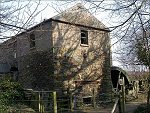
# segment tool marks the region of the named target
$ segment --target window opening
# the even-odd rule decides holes
[[[30,48],[36,47],[35,46],[35,36],[36,35],[32,34],[30,36]]]
[[[87,104],[92,104],[92,96],[86,96],[88,97],[83,97],[83,103],[89,105]]]
[[[87,44],[88,46],[88,31],[84,30],[81,30],[81,44]]]

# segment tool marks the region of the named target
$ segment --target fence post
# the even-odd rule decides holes
[[[74,104],[73,99],[73,94],[71,92],[70,97],[70,101],[71,107],[71,111],[73,111]]]
[[[123,83],[122,87],[121,85],[122,93],[122,112],[125,113],[125,85],[124,76],[122,79]]]
[[[53,101],[54,103],[53,102],[54,106],[54,113],[57,113],[57,101],[56,92],[57,91],[53,92]]]
[[[125,113],[125,85],[124,76],[123,78],[119,80],[119,83],[121,87],[121,93],[119,95],[119,104],[118,102],[119,106],[119,113]]]
[[[96,102],[95,99],[96,101],[95,94],[95,89],[93,87],[93,107],[96,108]]]
[[[119,99],[118,103],[119,113],[122,113],[121,100],[121,94],[119,92]]]
[[[39,111],[39,113],[41,113],[41,105],[40,101],[41,99],[40,92],[38,92],[38,95],[39,99],[38,97],[39,103],[39,107],[38,105]]]
[[[76,110],[76,106],[77,104],[76,99],[76,95],[74,95],[74,110]]]
[[[40,93],[42,93],[41,100],[41,112],[44,113],[45,109],[44,111],[44,102],[43,97],[44,99],[44,92],[42,88],[42,92]]]

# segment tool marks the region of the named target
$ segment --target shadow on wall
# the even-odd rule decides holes
[[[54,83],[52,82],[54,79],[53,73],[54,71],[52,56],[52,54],[50,50],[48,51],[36,51],[29,55],[28,55],[21,59],[22,61],[22,65],[24,66],[22,70],[20,75],[23,75],[19,77],[19,80],[26,88],[30,88],[36,90],[53,90],[54,87]]]
[[[113,99],[112,94],[112,88],[111,73],[111,63],[110,59],[110,55],[109,51],[106,55],[103,67],[103,76],[101,82],[99,93],[98,97],[100,101],[99,100],[99,104],[103,104],[103,102],[108,103],[112,102],[112,97]]]
[[[58,89],[66,91],[69,94],[79,95],[79,97],[81,101],[84,99],[80,98],[81,97],[92,96],[93,96],[93,91],[94,89],[94,94],[98,97],[103,93],[111,93],[110,91],[112,90],[110,76],[110,54],[109,41],[108,34],[104,32],[95,30],[88,30],[88,35],[92,37],[93,38],[89,38],[89,44],[85,46],[82,46],[80,40],[80,30],[85,28],[76,28],[72,26],[65,26],[62,24],[54,23],[57,27],[53,30],[58,32],[55,33],[56,38],[56,42],[54,41],[55,42],[54,47],[56,47],[56,52],[55,50],[54,56],[56,56],[56,60],[57,64],[55,64],[57,71],[54,73],[57,75],[55,75],[57,83],[55,85]],[[61,31],[65,29],[65,31]]]

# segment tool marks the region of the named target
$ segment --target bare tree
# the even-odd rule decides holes
[[[140,62],[135,50],[137,50],[136,46],[134,46],[138,44],[134,43],[137,41],[138,37],[142,30],[142,38],[145,39],[145,43],[149,48],[149,42],[148,37],[144,38],[144,34],[147,28],[149,27],[150,23],[150,1],[148,0],[113,0],[109,1],[105,0],[82,0],[81,2],[88,8],[90,12],[96,15],[105,14],[103,13],[107,14],[105,23],[108,23],[108,26],[111,31],[112,39],[113,41],[115,38],[115,42],[113,42],[112,46],[118,46],[119,49],[114,53],[120,56],[124,56],[121,58],[117,60],[122,61],[124,60],[123,65],[142,65],[144,64]],[[22,2],[15,2],[15,6],[13,5],[14,1],[9,0],[11,1],[2,1],[0,9],[1,10],[0,17],[1,18],[0,23],[1,34],[0,34],[2,39],[5,38],[5,33],[10,30],[19,32],[26,29],[34,24],[33,20],[35,16],[39,14],[39,12],[43,10],[44,8],[39,11],[37,11],[39,5],[40,5],[41,1],[34,2],[36,3],[36,7],[32,10],[33,5],[31,1],[29,1],[25,4],[22,4]],[[58,12],[62,11],[62,7],[66,6],[71,3],[74,4],[74,3],[78,3],[79,1],[73,1],[69,0],[71,1],[63,1],[65,2],[59,1],[55,2],[55,5],[53,2],[53,6]],[[24,13],[26,13],[27,17],[23,17]],[[149,55],[149,49],[145,54]],[[23,15],[19,15],[23,12]],[[28,18],[26,19],[24,21],[24,18]],[[148,63],[149,61],[149,56],[148,58]]]
[[[14,35],[21,32],[21,31],[25,31],[28,28],[34,25],[35,24],[35,20],[34,20],[37,15],[44,10],[47,6],[44,6],[42,9],[38,7],[41,5],[41,0],[34,1],[30,0],[28,1],[24,1],[18,0],[20,1],[7,0],[3,0],[1,1],[0,2],[0,39],[6,39],[13,35]]]
[[[107,22],[111,21],[111,23],[109,27],[112,32],[111,31],[112,39],[113,41],[115,38],[115,42],[113,42],[112,46],[114,45],[118,47],[117,51],[115,51],[115,55],[119,56],[118,57],[118,61],[120,61],[123,65],[124,66],[131,66],[140,67],[143,65],[147,67],[149,67],[150,58],[149,57],[149,52],[150,54],[149,47],[149,42],[150,18],[150,10],[149,5],[150,7],[150,1],[148,0],[113,0],[108,2],[107,0],[100,0],[96,1],[92,0],[86,0],[81,2],[87,7],[92,13],[96,15],[97,14],[104,13],[109,15],[106,17],[108,21]],[[147,102],[149,103],[149,90],[148,93],[148,98]]]

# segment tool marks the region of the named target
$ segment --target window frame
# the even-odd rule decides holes
[[[81,45],[88,45],[89,44],[88,39],[88,31],[86,30],[81,29],[80,32],[80,41]],[[84,36],[83,37],[83,35],[84,35]]]

